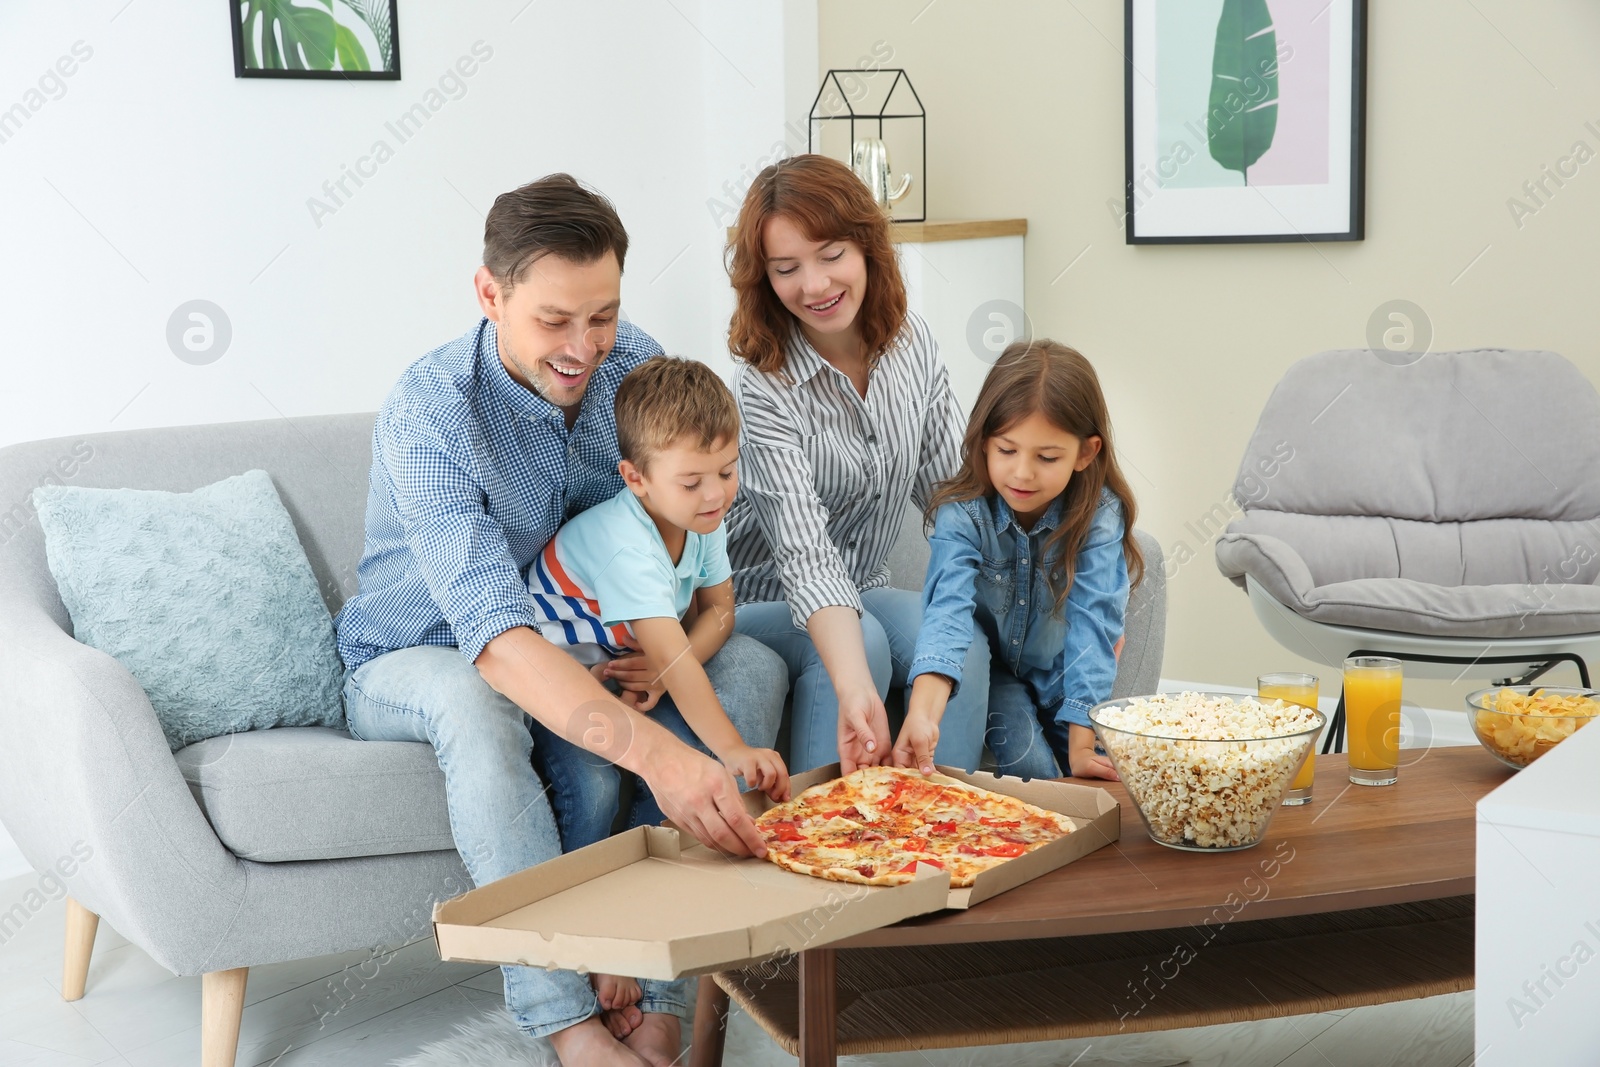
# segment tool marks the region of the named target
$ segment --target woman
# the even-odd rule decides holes
[[[794,691],[790,768],[799,771],[839,760],[843,770],[889,762],[926,768],[934,760],[973,770],[982,756],[990,651],[982,639],[969,648],[940,728],[891,746],[884,701],[890,685],[904,686],[921,625],[921,594],[889,588],[886,561],[910,504],[923,510],[935,484],[956,472],[965,422],[927,324],[908,310],[888,219],[861,181],[840,161],[804,154],[768,167],[757,176],[745,199],[729,250],[729,271],[738,302],[730,326],[730,350],[738,363],[734,389],[741,411],[741,490],[726,521],[738,606],[735,627],[779,652],[789,665]]]

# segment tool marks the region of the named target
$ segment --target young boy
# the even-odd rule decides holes
[[[566,648],[638,712],[652,711],[665,691],[696,738],[733,773],[778,802],[789,799],[788,773],[777,751],[749,746],[728,719],[702,666],[733,632],[734,594],[722,520],[736,494],[739,420],[735,400],[722,380],[704,363],[655,356],[629,373],[616,391],[615,409],[623,492],[569,520],[527,570],[529,595],[545,638]],[[605,837],[618,811],[570,788],[558,772],[549,778],[564,848],[569,851]],[[631,1029],[623,1010],[641,1000],[640,986],[631,978],[597,974],[591,977],[608,1026],[619,1039]]]
[[[545,638],[566,648],[637,711],[649,712],[666,692],[697,739],[733,773],[779,802],[788,798],[788,774],[777,752],[747,745],[727,717],[702,666],[733,632],[734,595],[722,521],[736,493],[739,419],[734,399],[723,381],[704,363],[656,356],[629,373],[616,391],[615,408],[623,493],[572,518],[527,569],[529,594]],[[604,831],[593,817],[569,840],[570,820],[563,820],[563,845],[569,850],[597,841]],[[606,827],[616,812],[601,813]]]

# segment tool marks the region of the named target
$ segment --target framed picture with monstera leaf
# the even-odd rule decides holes
[[[1362,240],[1364,236],[1366,0],[1125,0],[1125,197],[1108,201],[1109,212],[1125,225],[1127,244]]]
[[[351,80],[397,80],[401,78],[396,0],[230,0],[235,77],[312,78]]]

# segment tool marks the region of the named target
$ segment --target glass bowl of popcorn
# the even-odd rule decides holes
[[[1521,770],[1600,714],[1600,691],[1573,687],[1525,685],[1521,686],[1494,686],[1469,694],[1467,702],[1474,734],[1486,750],[1506,765]]]
[[[1097,736],[1144,821],[1152,840],[1173,848],[1204,853],[1251,848],[1263,839],[1282,797],[1310,752],[1326,720],[1320,712],[1295,704],[1224,693],[1184,692],[1117,699],[1099,704],[1088,713]]]

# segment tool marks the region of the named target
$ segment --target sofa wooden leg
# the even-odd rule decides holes
[[[83,998],[99,917],[72,898],[67,896],[63,974],[61,992],[64,1001],[74,1001]]]
[[[203,974],[201,1036],[202,1050],[201,1067],[234,1067],[244,1002],[248,968],[227,969]]]

